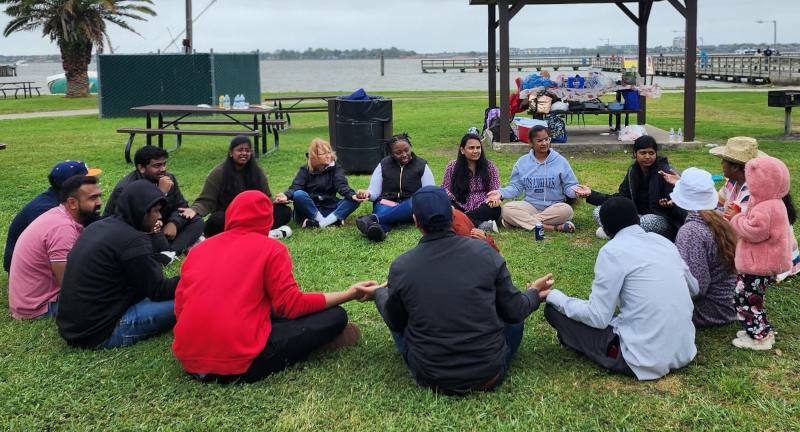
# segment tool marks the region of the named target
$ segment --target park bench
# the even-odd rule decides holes
[[[124,154],[126,162],[131,164],[130,151],[136,134],[140,134],[148,136],[152,136],[175,135],[177,138],[176,147],[170,151],[177,150],[181,145],[181,138],[183,135],[198,136],[234,136],[243,135],[253,137],[257,139],[260,135],[260,131],[240,130],[197,130],[175,129],[132,128],[119,128],[116,132],[121,133],[129,134],[129,138],[126,144]],[[258,154],[258,147],[256,144],[256,154]]]
[[[14,98],[17,99],[19,91],[23,91],[23,97],[32,97],[32,91],[35,90],[38,96],[42,96],[39,89],[42,87],[19,86],[11,87],[6,86],[4,87],[0,87],[0,91],[3,95],[4,100],[8,97],[7,91],[8,92],[14,91]]]

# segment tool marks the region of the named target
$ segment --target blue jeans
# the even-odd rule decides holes
[[[37,319],[42,319],[55,318],[57,314],[58,310],[58,303],[56,300],[55,302],[51,302],[48,304],[48,308],[46,312],[34,318]]]
[[[413,222],[411,200],[410,198],[400,202],[397,206],[389,206],[375,202],[373,209],[374,214],[378,217],[378,220],[384,232],[389,232],[394,225]]]
[[[293,197],[295,216],[296,220],[300,223],[306,219],[313,219],[316,213],[320,212],[324,217],[331,213],[335,214],[338,219],[343,221],[353,212],[359,207],[360,203],[347,199],[340,200],[337,206],[334,210],[326,209],[319,209],[315,204],[312,198],[303,190],[294,191]]]
[[[174,300],[155,302],[145,299],[129,307],[118,323],[110,337],[104,342],[100,344],[99,348],[111,348],[126,347],[169,330],[176,324],[176,318],[174,312]]]
[[[492,390],[498,387],[502,383],[509,368],[512,358],[520,346],[524,330],[524,323],[518,323],[514,324],[506,323],[503,331],[508,349],[506,356],[502,365],[502,370],[498,379],[488,390]],[[416,364],[414,363],[413,358],[409,356],[409,351],[401,332],[391,332],[394,342],[404,361],[414,377],[418,375]]]

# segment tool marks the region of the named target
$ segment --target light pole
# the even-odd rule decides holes
[[[770,23],[774,24],[773,25],[773,50],[777,43],[777,24],[776,20],[758,20],[754,22],[761,24]]]

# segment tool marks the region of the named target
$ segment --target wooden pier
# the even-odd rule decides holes
[[[6,65],[0,65],[0,77],[13,77],[17,75],[16,72],[16,66]]]
[[[709,55],[704,57],[698,56],[696,65],[697,79],[759,84],[800,85],[800,55],[774,56],[769,57],[749,55]],[[592,68],[610,72],[622,72],[624,68],[623,58],[617,57],[589,57],[573,56],[569,57],[545,57],[513,58],[509,59],[510,69],[520,71],[538,71],[546,68],[556,70],[575,70]],[[489,61],[485,58],[470,58],[466,59],[420,59],[422,73],[456,70],[463,72],[485,72]],[[652,56],[655,76],[681,77],[685,75],[685,56]]]

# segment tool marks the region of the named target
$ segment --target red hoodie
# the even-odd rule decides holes
[[[227,208],[225,231],[203,242],[191,250],[182,266],[180,282],[175,291],[175,313],[178,321],[174,328],[173,352],[188,373],[241,374],[247,371],[255,357],[264,349],[271,331],[270,311],[274,310],[280,316],[292,319],[325,309],[324,294],[301,292],[293,276],[291,258],[285,246],[267,235],[273,221],[273,206],[268,197],[260,191],[245,191],[238,195]]]

